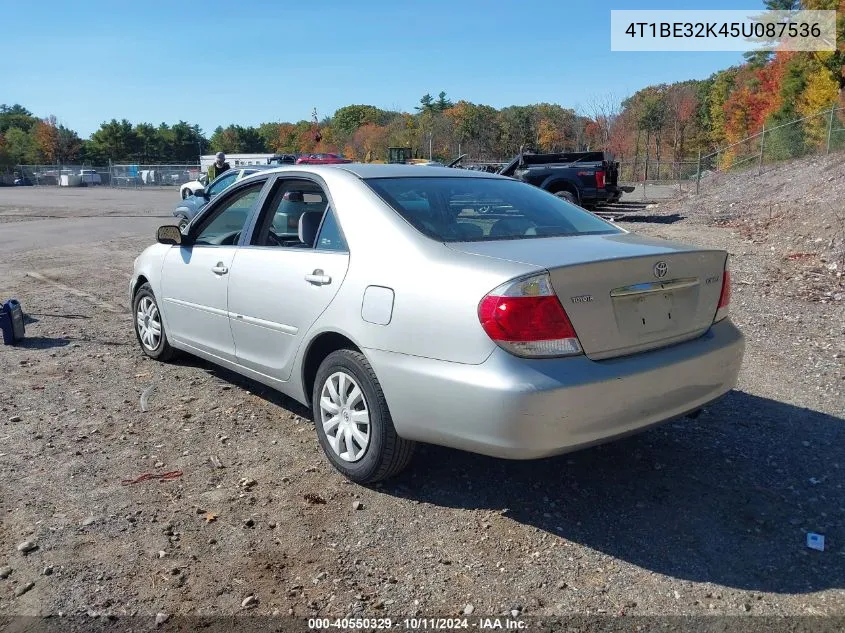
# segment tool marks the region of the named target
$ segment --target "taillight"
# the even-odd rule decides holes
[[[722,286],[717,311],[713,322],[717,322],[727,317],[729,312],[729,306],[731,295],[731,284],[730,271],[726,260],[726,266],[723,275]]]
[[[582,350],[573,326],[554,292],[547,273],[511,281],[496,288],[483,298],[478,307],[478,314],[481,325],[490,338],[505,350],[518,356],[533,357],[548,357],[581,354]]]
[[[595,175],[596,181],[596,188],[605,188],[605,171],[596,171]]]

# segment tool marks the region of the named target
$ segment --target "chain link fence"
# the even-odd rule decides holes
[[[164,165],[121,164],[110,166],[110,183],[112,187],[133,188],[179,186],[195,179],[201,174],[199,164]]]
[[[695,192],[719,182],[723,174],[739,171],[761,174],[769,167],[782,161],[810,156],[824,155],[845,149],[845,108],[836,107],[783,124],[766,128],[754,135],[699,158],[700,168],[697,173]]]
[[[619,184],[635,187],[627,198],[655,201],[672,198],[682,193],[696,193],[721,183],[728,174],[736,171],[761,175],[767,168],[781,161],[845,150],[845,108],[835,107],[827,110],[780,125],[766,128],[755,134],[711,153],[679,161],[657,159],[653,157],[636,159],[620,162]]]
[[[85,186],[105,186],[119,188],[141,188],[177,186],[196,179],[201,173],[199,163],[173,165],[113,164],[104,166],[80,164],[72,165],[18,165],[0,171],[0,185],[76,187]]]

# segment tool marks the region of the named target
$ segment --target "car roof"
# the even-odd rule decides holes
[[[323,165],[268,165],[270,173],[300,171],[321,174],[333,173],[339,170],[345,171],[363,179],[371,178],[448,177],[487,178],[506,178],[492,173],[461,169],[432,166],[393,164],[347,163],[343,164]]]

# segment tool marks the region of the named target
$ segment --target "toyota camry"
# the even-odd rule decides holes
[[[729,318],[730,282],[727,252],[635,235],[539,188],[508,178],[474,171],[394,165],[347,164],[328,166],[281,166],[242,179],[213,199],[186,227],[160,226],[157,241],[137,258],[129,288],[137,338],[144,354],[164,362],[180,351],[201,357],[277,389],[312,409],[317,438],[332,466],[354,482],[369,483],[394,475],[407,465],[419,441],[505,458],[528,459],[555,455],[622,436],[696,411],[734,388],[744,352],[744,338]]]

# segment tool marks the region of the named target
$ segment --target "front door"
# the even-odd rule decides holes
[[[171,248],[164,260],[162,272],[162,297],[168,334],[174,341],[227,360],[234,360],[234,344],[229,324],[227,290],[232,267],[241,233],[246,226],[265,180],[240,187],[215,200],[195,229],[190,232],[190,244]]]

